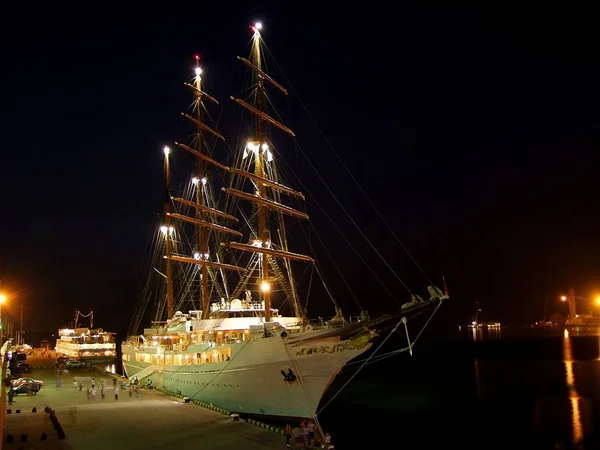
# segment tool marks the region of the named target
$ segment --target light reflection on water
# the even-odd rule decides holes
[[[478,341],[494,339],[502,339],[502,334],[501,327],[487,327],[477,327],[469,328],[470,332],[470,336],[473,341]]]
[[[565,328],[563,343],[563,356],[565,368],[566,382],[569,389],[569,398],[571,406],[572,438],[574,444],[579,443],[583,437],[583,426],[581,416],[580,405],[581,399],[577,392],[573,367],[573,360],[571,339],[567,330]]]

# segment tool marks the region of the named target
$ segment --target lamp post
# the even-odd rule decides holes
[[[7,364],[3,354],[0,354],[0,383],[2,383],[0,393],[0,442],[4,442],[3,438],[5,421],[6,403],[6,390],[3,383],[6,376],[7,370]],[[1,309],[2,305],[7,299],[6,295],[0,293],[0,350],[2,347],[2,340],[3,335]]]
[[[0,350],[2,347],[3,335],[4,329],[3,331],[2,320],[2,305],[6,300],[6,295],[0,293]]]

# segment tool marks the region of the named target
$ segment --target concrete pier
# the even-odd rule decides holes
[[[12,405],[6,405],[12,412],[6,415],[3,449],[84,449],[88,450],[125,449],[129,450],[140,449],[196,449],[200,448],[221,449],[241,448],[248,449],[259,449],[282,448],[285,444],[284,436],[241,421],[234,421],[229,417],[219,413],[152,390],[139,389],[138,395],[130,395],[126,389],[120,389],[119,399],[115,401],[113,387],[113,376],[89,369],[72,369],[60,378],[54,369],[34,368],[27,376],[43,381],[44,385],[38,395],[19,394]],[[47,406],[52,408],[66,434],[66,439],[59,439],[48,415],[43,409]],[[87,390],[93,377],[95,384],[96,396],[94,400],[88,399]],[[104,379],[106,396],[103,401],[99,392]],[[27,443],[20,442],[22,433],[27,433]],[[14,443],[6,443],[7,434],[14,437]],[[42,442],[40,436],[44,431],[49,438]],[[81,391],[74,384],[80,380],[83,386]],[[31,412],[35,406],[38,412]],[[60,379],[60,388],[56,383]],[[28,359],[29,364],[35,361]]]

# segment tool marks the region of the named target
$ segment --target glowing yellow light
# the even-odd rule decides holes
[[[195,70],[195,72],[196,76],[200,76],[202,73],[202,69],[198,67]]]
[[[262,292],[266,292],[270,291],[271,286],[270,286],[269,282],[265,281],[263,281],[260,287]]]
[[[563,295],[563,297],[562,295],[560,299],[562,299],[560,300],[564,302],[567,301],[567,297]]]
[[[599,307],[600,305],[600,297],[597,297],[596,299],[596,303]]]
[[[257,30],[261,30],[262,28],[262,24],[261,22],[257,22],[255,23],[255,27]]]
[[[174,232],[174,227],[170,226],[168,227],[163,225],[163,226],[160,227],[160,231],[166,236],[168,233],[168,235],[172,235]]]
[[[163,150],[164,154],[167,155],[170,153],[170,148],[167,146],[165,146]]]
[[[2,304],[7,300],[7,296],[4,294],[0,294],[0,304]]]

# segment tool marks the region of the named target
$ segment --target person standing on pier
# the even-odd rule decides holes
[[[304,449],[308,449],[309,445],[309,435],[310,431],[307,423],[306,422],[302,422],[301,426],[303,442],[303,447]]]
[[[77,419],[77,407],[69,407],[69,412],[68,410],[69,417],[71,421],[71,425],[74,426],[76,425]]]
[[[315,442],[315,434],[316,424],[311,421],[309,421],[307,425],[308,431],[309,429],[308,440],[308,445],[309,447],[313,447]]]
[[[334,447],[331,442],[331,437],[330,433],[326,433],[325,436],[324,441],[324,445],[322,445],[322,448],[324,448],[328,450],[331,449],[335,448]]]
[[[290,443],[292,436],[292,428],[290,424],[287,424],[285,428],[286,445],[287,447],[291,447]]]
[[[119,388],[115,386],[114,391],[114,395],[116,402],[119,398]]]

